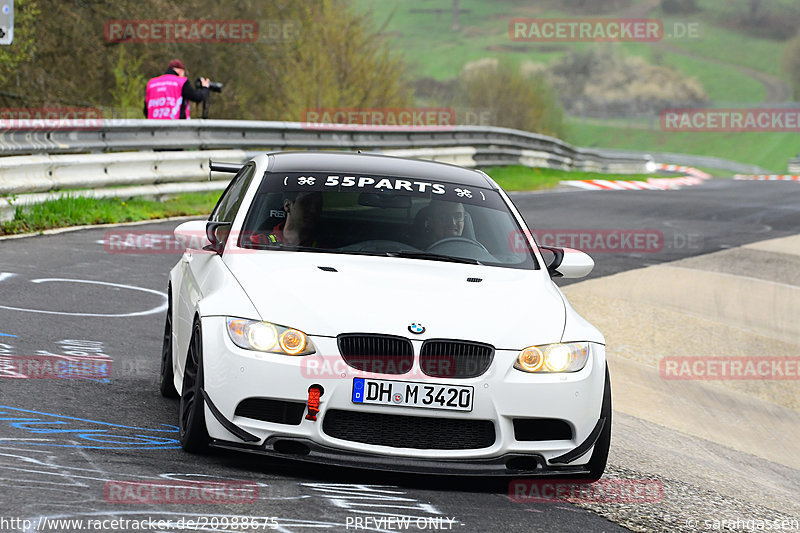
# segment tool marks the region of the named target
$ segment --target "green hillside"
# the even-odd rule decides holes
[[[404,0],[355,0],[355,5],[372,16],[375,23],[382,26],[394,49],[410,64],[412,76],[418,79],[428,77],[442,81],[457,77],[466,63],[486,58],[505,59],[519,66],[525,63],[551,64],[572,50],[595,46],[616,47],[622,54],[642,57],[651,64],[669,67],[700,82],[713,105],[726,107],[783,106],[792,97],[780,65],[788,29],[800,17],[800,8],[790,0],[759,2],[761,27],[746,24],[752,6],[750,0],[698,0],[699,11],[682,16],[664,15],[657,0],[617,0],[613,11],[586,13],[578,9],[567,11],[564,6],[579,4],[575,1],[555,1],[523,2],[507,0],[459,0],[458,30],[452,28],[452,0],[430,0],[415,2]],[[670,133],[660,131],[656,120],[620,125],[619,120],[584,122],[576,117],[568,118],[567,140],[582,145],[706,154],[760,165],[775,171],[785,171],[788,159],[800,150],[800,141],[795,133]],[[550,18],[583,17],[624,18],[643,17],[663,20],[665,37],[658,43],[537,43],[512,41],[508,33],[508,22],[515,17]],[[668,38],[673,31],[691,25],[699,33],[699,38]],[[775,24],[775,29],[764,28],[764,24]],[[586,2],[596,6],[605,2]]]

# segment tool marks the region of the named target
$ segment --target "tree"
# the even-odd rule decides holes
[[[10,91],[8,73],[14,72],[21,82],[13,91],[23,96],[19,106],[94,106],[112,109],[112,114],[127,115],[131,108],[142,109],[146,80],[163,73],[170,59],[181,58],[193,79],[201,75],[226,84],[222,93],[211,95],[211,118],[301,120],[304,109],[311,107],[378,107],[407,105],[412,95],[407,85],[404,63],[389,49],[369,15],[359,15],[346,0],[233,0],[221,3],[215,0],[117,0],[110,2],[71,0],[18,0],[17,27],[20,46],[11,60],[0,54],[0,91]],[[155,12],[160,20],[210,20],[245,19],[257,21],[266,31],[272,23],[294,29],[276,37],[264,34],[255,42],[147,43],[107,42],[103,34],[103,25],[112,20],[153,20]],[[22,24],[25,6],[38,6],[39,12],[28,11],[30,23]],[[21,53],[24,42],[30,42],[35,52]]]
[[[143,114],[142,97],[142,87],[147,85],[147,79],[141,73],[142,59],[131,58],[124,47],[119,47],[118,60],[113,69],[115,84],[111,92],[112,100],[113,116],[128,118],[142,118]]]
[[[8,46],[0,46],[0,86],[3,92],[3,100],[19,98],[15,93],[22,93],[22,90],[10,86],[9,80],[20,64],[30,61],[33,57],[36,49],[33,28],[40,13],[39,8],[34,0],[17,0],[15,8],[15,29],[14,42]]]
[[[306,109],[325,107],[392,107],[405,106],[411,104],[411,91],[407,81],[407,70],[402,60],[393,54],[380,35],[382,28],[376,28],[369,15],[355,13],[349,5],[337,0],[313,0],[303,3],[296,19],[300,22],[296,40],[282,43],[271,53],[270,59],[280,59],[267,64],[267,75],[277,95],[274,101],[262,101],[263,114],[286,120],[299,120]]]
[[[788,75],[793,92],[793,96],[795,100],[800,99],[800,31],[786,45],[784,51],[782,64],[784,72]]]

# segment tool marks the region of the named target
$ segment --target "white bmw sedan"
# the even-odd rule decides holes
[[[188,248],[169,276],[169,302],[162,355],[161,393],[180,398],[180,440],[185,451],[202,452],[209,446],[336,465],[464,475],[569,476],[597,480],[605,469],[611,434],[611,398],[603,335],[574,311],[551,278],[586,276],[595,263],[578,250],[539,247],[507,194],[485,173],[445,164],[383,156],[342,153],[283,152],[261,155],[242,165],[212,164],[213,169],[236,173],[208,220],[178,225],[174,233]]]

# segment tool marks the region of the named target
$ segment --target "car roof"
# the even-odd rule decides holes
[[[445,163],[402,158],[376,154],[364,154],[344,152],[318,152],[294,151],[292,152],[279,152],[267,154],[269,161],[267,170],[274,173],[287,172],[327,172],[368,174],[382,176],[427,178],[445,182],[495,189],[495,185],[481,172]]]

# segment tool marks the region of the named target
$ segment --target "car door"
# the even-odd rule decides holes
[[[176,308],[178,312],[174,324],[177,347],[188,347],[197,304],[209,290],[209,283],[218,278],[215,274],[221,269],[226,269],[219,255],[213,251],[187,248],[180,260],[180,285],[177,289]],[[225,222],[232,223],[241,205],[244,196],[255,174],[256,164],[250,161],[236,174],[220,198],[208,221],[213,222]],[[176,374],[182,375],[187,352],[182,348],[176,359]],[[205,239],[192,239],[192,242],[203,242]]]

